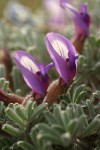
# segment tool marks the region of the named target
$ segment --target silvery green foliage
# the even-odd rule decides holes
[[[4,90],[5,92],[10,93],[12,92],[10,88],[9,87],[9,81],[6,81],[5,78],[0,78],[0,89]]]
[[[100,38],[96,38],[92,36],[88,39],[88,40],[84,49],[83,54],[85,55],[80,55],[79,58],[78,68],[78,72],[76,77],[76,81],[75,82],[85,83],[90,86],[91,86],[93,90],[97,90],[95,89],[98,88],[100,89],[100,84],[97,83],[100,83],[100,75],[99,77],[100,71]]]
[[[26,85],[19,70],[15,65],[12,69],[12,73],[13,87],[14,91],[16,94],[21,96],[27,94],[25,93],[29,92],[29,89]]]
[[[25,107],[18,104],[9,104],[6,108],[3,103],[4,102],[0,102],[0,126],[2,126],[2,135],[0,132],[0,149],[9,150],[7,149],[15,150],[19,149],[28,150],[36,150],[34,149],[41,150],[60,150],[58,149],[65,150],[67,149],[72,150],[85,150],[89,149],[94,150],[100,150],[100,141],[99,143],[100,135],[100,76],[100,71],[99,67],[100,59],[99,55],[100,51],[100,40],[94,37],[90,37],[90,38],[87,42],[85,47],[84,54],[79,56],[78,69],[77,75],[73,82],[69,88],[66,94],[60,96],[61,100],[59,104],[56,104],[50,108],[44,103],[38,106],[37,107],[36,103],[30,100]],[[24,82],[18,69],[14,66],[11,73],[13,81],[14,92],[19,95],[27,95],[29,91],[24,89],[28,89],[27,88]],[[5,68],[2,64],[0,68],[1,75],[0,82],[0,88],[8,93],[12,92],[9,87],[9,82],[5,80],[6,73]],[[9,48],[11,48],[11,52],[13,52],[13,48],[19,40],[19,44],[21,39],[14,38],[18,40],[13,41]],[[25,50],[29,51],[34,55],[36,55],[36,51],[34,51],[30,48]],[[28,48],[30,44],[24,44],[28,42],[21,42],[21,44],[25,46]],[[40,59],[42,60],[45,53],[42,53],[42,55],[39,55]],[[41,49],[43,48],[38,42],[38,44]],[[29,41],[32,43],[32,36]],[[27,39],[27,37],[22,36],[22,39],[24,38]],[[41,54],[41,51],[38,50],[37,52]],[[7,132],[5,135],[3,131]],[[42,43],[44,46],[43,38]],[[33,34],[29,32],[29,35]],[[94,76],[95,80],[92,80]],[[46,62],[47,57],[44,61]]]
[[[6,107],[1,101],[0,104],[0,126],[2,129],[2,131],[0,127],[0,149],[3,150],[37,150],[84,150],[100,150],[100,88],[100,38],[92,36],[88,39],[83,52],[83,55],[79,55],[77,76],[76,77],[66,93],[60,96],[61,100],[59,104],[56,104],[48,108],[47,104],[42,104],[38,106],[36,104],[33,100],[30,100],[24,108],[22,105],[16,104],[10,104]],[[32,28],[27,26],[20,30],[14,27],[7,24],[2,20],[0,23],[0,47],[7,48],[12,57],[15,51],[19,49],[25,50],[36,56],[39,61],[44,61],[46,65],[49,61],[50,63],[49,57],[46,51],[44,33],[40,32],[40,30],[33,27]],[[17,67],[14,65],[11,73],[13,81],[13,92],[9,86],[9,81],[5,80],[6,75],[5,66],[2,64],[0,64],[0,89],[4,90],[5,92],[10,93],[14,92],[18,95],[25,96],[29,93],[29,90],[22,78],[22,76],[19,71]],[[54,75],[52,77],[53,80],[56,76],[55,71],[50,75]]]
[[[82,149],[86,150],[90,148],[93,149],[100,146],[99,145],[100,125],[100,102],[98,105],[94,105],[90,100],[86,100],[83,104],[77,104],[72,102],[68,104],[68,105],[64,107],[63,108],[61,104],[56,104],[51,108],[48,109],[47,105],[45,103],[38,106],[37,106],[35,102],[33,102],[30,100],[25,107],[22,106],[18,104],[9,104],[9,105],[5,110],[6,117],[5,122],[7,123],[3,124],[2,129],[8,133],[12,137],[12,141],[8,142],[10,146],[10,148],[15,149],[21,148],[24,150],[33,149],[33,150],[37,149],[42,150],[51,149],[49,150],[67,149],[71,149],[75,150],[77,149],[82,150]],[[3,108],[4,107],[2,103],[1,104],[1,108]],[[0,109],[2,113],[2,109]]]
[[[0,134],[0,149],[7,149],[15,150],[19,149],[28,150],[36,150],[34,149],[43,150],[67,150],[65,149],[75,150],[100,149],[99,139],[100,131],[100,101],[99,103],[100,95],[100,84],[99,86],[100,78],[100,68],[99,70],[100,56],[99,52],[100,46],[100,40],[94,37],[90,37],[85,46],[84,55],[79,55],[78,70],[77,75],[73,83],[69,88],[66,94],[60,96],[61,102],[57,104],[52,107],[48,108],[46,104],[42,104],[37,106],[35,102],[29,101],[25,107],[18,104],[9,104],[6,109],[2,101],[0,104],[0,126],[2,126],[2,130],[8,134]],[[24,82],[18,69],[14,66],[11,73],[13,81],[14,88],[14,92],[19,95],[23,95],[28,94],[27,88]],[[9,82],[5,80],[5,70],[3,65],[1,65],[0,70],[1,74],[0,83],[0,88],[7,92],[12,92],[9,87]],[[38,52],[33,50],[30,48],[25,50],[30,51],[34,56]],[[14,41],[10,44],[11,52],[13,52],[12,48],[14,47],[16,42]],[[31,41],[32,43],[33,34],[28,31],[32,31],[30,29],[26,32],[32,36],[29,41]],[[16,38],[19,42],[17,46],[21,48],[20,43],[19,45],[21,39]],[[39,55],[40,59],[42,60],[45,53],[42,53],[42,55]],[[21,44],[25,45],[26,41],[22,40]],[[26,34],[21,37],[27,39]],[[25,46],[28,48],[30,44],[29,43]],[[43,47],[37,43],[42,50]],[[44,45],[43,40],[41,45]],[[42,52],[38,50],[39,54]],[[38,35],[37,40],[40,36]],[[34,45],[36,46],[36,42]],[[45,58],[45,62],[47,61]]]
[[[6,115],[5,122],[6,122],[2,127],[3,130],[8,133],[4,138],[1,136],[3,139],[8,137],[8,142],[9,140],[9,136],[12,137],[12,141],[8,144],[12,143],[11,144],[12,149],[18,145],[22,145],[20,146],[23,147],[23,143],[21,144],[20,144],[22,139],[24,138],[25,141],[24,144],[25,148],[34,147],[34,144],[32,147],[30,143],[31,139],[29,134],[31,130],[31,128],[35,126],[36,124],[40,123],[43,117],[43,112],[47,109],[47,105],[46,104],[42,104],[38,106],[37,106],[35,102],[32,102],[32,100],[30,100],[25,107],[22,106],[18,104],[9,104],[9,105],[5,110]],[[1,114],[5,113],[3,111],[4,107],[2,101],[0,105],[2,109],[1,110]],[[2,149],[3,145],[3,143],[1,147]],[[3,121],[2,125],[4,123]],[[28,144],[28,147],[27,146]]]

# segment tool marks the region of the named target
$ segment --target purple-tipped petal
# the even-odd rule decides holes
[[[87,11],[87,3],[83,3],[81,6],[81,12],[83,12],[85,14],[89,13]]]
[[[86,23],[86,25],[88,29],[91,21],[89,13],[88,15],[87,7],[87,3],[83,3],[81,6],[81,10],[80,14],[83,15],[82,18],[85,25]]]
[[[51,32],[47,34],[47,41],[49,41],[49,42],[54,50],[55,50],[56,53],[65,60],[70,57],[69,56],[69,54],[71,59],[70,60],[71,62],[74,56],[75,58],[76,52],[75,47],[71,44],[69,40],[63,36],[57,33]],[[53,55],[50,53],[52,51],[50,50],[51,51],[48,50],[50,55]],[[52,57],[54,56],[50,56]]]
[[[42,75],[45,75],[46,73],[45,65],[42,63],[40,64],[39,65],[40,71]]]
[[[68,0],[60,0],[60,4],[62,8],[67,9],[65,8],[69,9],[72,13],[77,14],[79,11],[70,4]]]
[[[17,51],[15,55],[15,59],[16,63],[21,71],[25,81],[27,84],[33,91],[38,93],[44,95],[44,91],[45,92],[42,86],[42,84],[39,79],[37,75],[36,74],[39,70],[40,72],[39,66],[36,62],[36,61],[31,55],[24,51],[18,50],[20,51]]]
[[[55,66],[54,62],[51,62],[51,63],[47,65],[45,69],[46,69],[46,72],[48,72],[51,68]]]
[[[46,41],[47,49],[49,53],[49,54],[53,60],[55,64],[55,66],[61,78],[65,79],[64,80],[67,84],[69,83],[71,79],[70,77],[69,62],[72,64],[73,63],[75,63],[76,51],[74,47],[68,39],[67,39],[63,36],[59,34],[51,32],[52,33],[48,33],[46,37]],[[76,68],[75,69],[76,71]]]
[[[39,70],[40,72],[39,65],[37,63],[36,59],[33,57],[31,57],[33,56],[28,53],[24,51],[20,50],[16,52],[15,56],[16,60],[18,60],[21,64],[23,66],[27,69],[34,73],[38,72]]]
[[[69,4],[68,0],[61,0],[60,3],[62,8],[67,9],[68,9],[73,13],[73,17],[76,29],[76,34],[79,35],[77,34],[82,34],[86,36],[90,35],[89,34],[89,29],[90,21],[90,17],[87,11],[87,4],[85,3],[84,2],[81,6],[81,10],[79,11],[76,9],[70,4]]]
[[[39,65],[40,71],[42,75],[45,75],[53,66],[54,68],[54,62],[52,62],[46,66],[42,63],[40,64]]]

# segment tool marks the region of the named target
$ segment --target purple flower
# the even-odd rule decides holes
[[[47,72],[53,65],[52,63],[46,66],[43,63],[39,64],[37,63],[36,59],[26,52],[21,50],[20,50],[16,52],[15,57],[16,64],[18,65],[19,69],[20,69],[25,81],[30,88],[32,89],[33,93],[40,94],[38,95],[44,96],[49,84],[49,75],[48,77]]]
[[[69,0],[60,0],[61,7],[65,9],[69,9],[73,14],[73,17],[76,29],[76,33],[79,34],[85,34],[85,36],[88,36],[89,34],[89,30],[90,20],[90,16],[87,11],[87,4],[85,3],[82,4],[81,7],[80,11],[79,11],[72,6],[68,1]]]
[[[56,68],[61,78],[68,84],[70,84],[72,81],[76,73],[77,65],[77,60],[78,56],[74,47],[70,41],[68,39],[61,35],[53,32],[49,33],[48,33],[46,37],[46,43],[47,49],[49,53],[49,54],[53,60]]]
[[[66,17],[65,13],[61,7],[59,5],[59,0],[44,0],[43,3],[44,6],[49,15],[48,22],[49,26],[52,28],[57,29],[55,30],[59,29],[58,30],[64,29],[62,28],[66,26]]]

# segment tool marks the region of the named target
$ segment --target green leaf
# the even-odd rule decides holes
[[[0,88],[6,92],[12,92],[10,88],[9,87],[9,81],[6,81],[5,78],[0,78]]]
[[[23,141],[16,142],[18,143],[16,144],[24,150],[36,150],[34,146],[24,141]]]
[[[73,96],[73,103],[74,101],[77,102],[78,101],[77,98],[78,98],[80,93],[84,91],[82,90],[85,90],[86,85],[84,84],[81,85],[75,88]]]
[[[47,111],[45,111],[45,114],[46,118],[48,121],[50,125],[57,124],[57,118],[55,118],[53,114],[51,112]]]
[[[88,126],[85,131],[83,135],[86,136],[90,136],[94,134],[98,134],[99,136],[100,132],[100,114],[98,114]]]
[[[21,119],[17,114],[15,111],[8,107],[7,107],[5,111],[9,119],[13,120],[12,121],[20,126],[25,126],[26,122]]]
[[[72,135],[73,135],[75,131],[75,127],[78,122],[78,118],[77,120],[76,118],[72,120],[68,123],[67,128],[67,132],[71,133],[69,134]]]
[[[85,115],[83,115],[79,117],[78,121],[75,126],[72,134],[74,136],[81,136],[83,132],[85,127],[86,127],[87,122],[86,118],[87,119]]]
[[[4,124],[2,128],[4,131],[13,136],[18,137],[22,136],[23,133],[17,128],[16,128],[9,124]]]
[[[60,141],[60,134],[54,129],[47,125],[43,123],[39,125],[38,126],[38,127],[41,132],[41,138],[49,140],[54,143],[59,143]]]
[[[9,81],[5,81],[5,82],[2,88],[4,91],[7,91],[9,87]]]
[[[91,120],[96,116],[95,110],[93,106],[93,105],[90,100],[87,100],[86,102],[87,108],[88,106],[89,113]]]
[[[36,102],[34,102],[31,100],[29,100],[26,105],[25,108],[25,112],[26,116],[28,119],[29,121],[32,117],[33,111],[34,111],[34,107],[36,104]]]
[[[46,111],[47,105],[46,103],[43,103],[41,104],[37,107],[35,108],[32,114],[32,118],[34,118],[43,112],[44,112],[45,109]]]
[[[57,104],[54,108],[54,115],[59,125],[62,125],[60,126],[64,127],[64,124],[63,119],[64,121],[63,115],[61,109],[62,108],[58,105]]]
[[[4,108],[4,104],[1,100],[0,103],[0,116]]]
[[[82,91],[77,97],[75,100],[75,103],[80,103],[80,101],[84,100],[85,97],[87,93],[87,91]]]
[[[17,105],[15,108],[15,110],[18,116],[24,121],[24,120],[27,121],[28,121],[28,119],[25,114],[25,108],[22,106],[18,104]]]

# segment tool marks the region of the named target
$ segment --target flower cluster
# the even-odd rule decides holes
[[[51,67],[55,66],[57,71],[59,75],[61,80],[63,80],[64,84],[65,84],[69,85],[72,81],[76,73],[77,65],[77,54],[75,49],[71,42],[68,39],[61,35],[53,32],[49,33],[48,33],[46,37],[46,44],[48,52],[53,61],[53,62],[49,64],[46,67],[43,63],[39,64],[38,63],[35,58],[26,52],[21,50],[17,51],[15,55],[15,59],[16,63],[21,71],[22,74],[24,79],[27,84],[32,90],[32,91],[35,95],[36,100],[37,99],[45,96],[46,94],[47,89],[49,85],[50,81],[49,77],[47,73]]]
[[[82,34],[86,36],[90,35],[89,34],[90,19],[90,16],[87,11],[87,4],[85,3],[82,4],[81,7],[80,11],[75,8],[70,4],[68,0],[60,0],[60,4],[62,8],[66,10],[67,9],[68,9],[72,12],[73,16],[74,23],[75,25],[76,33],[78,34]]]

